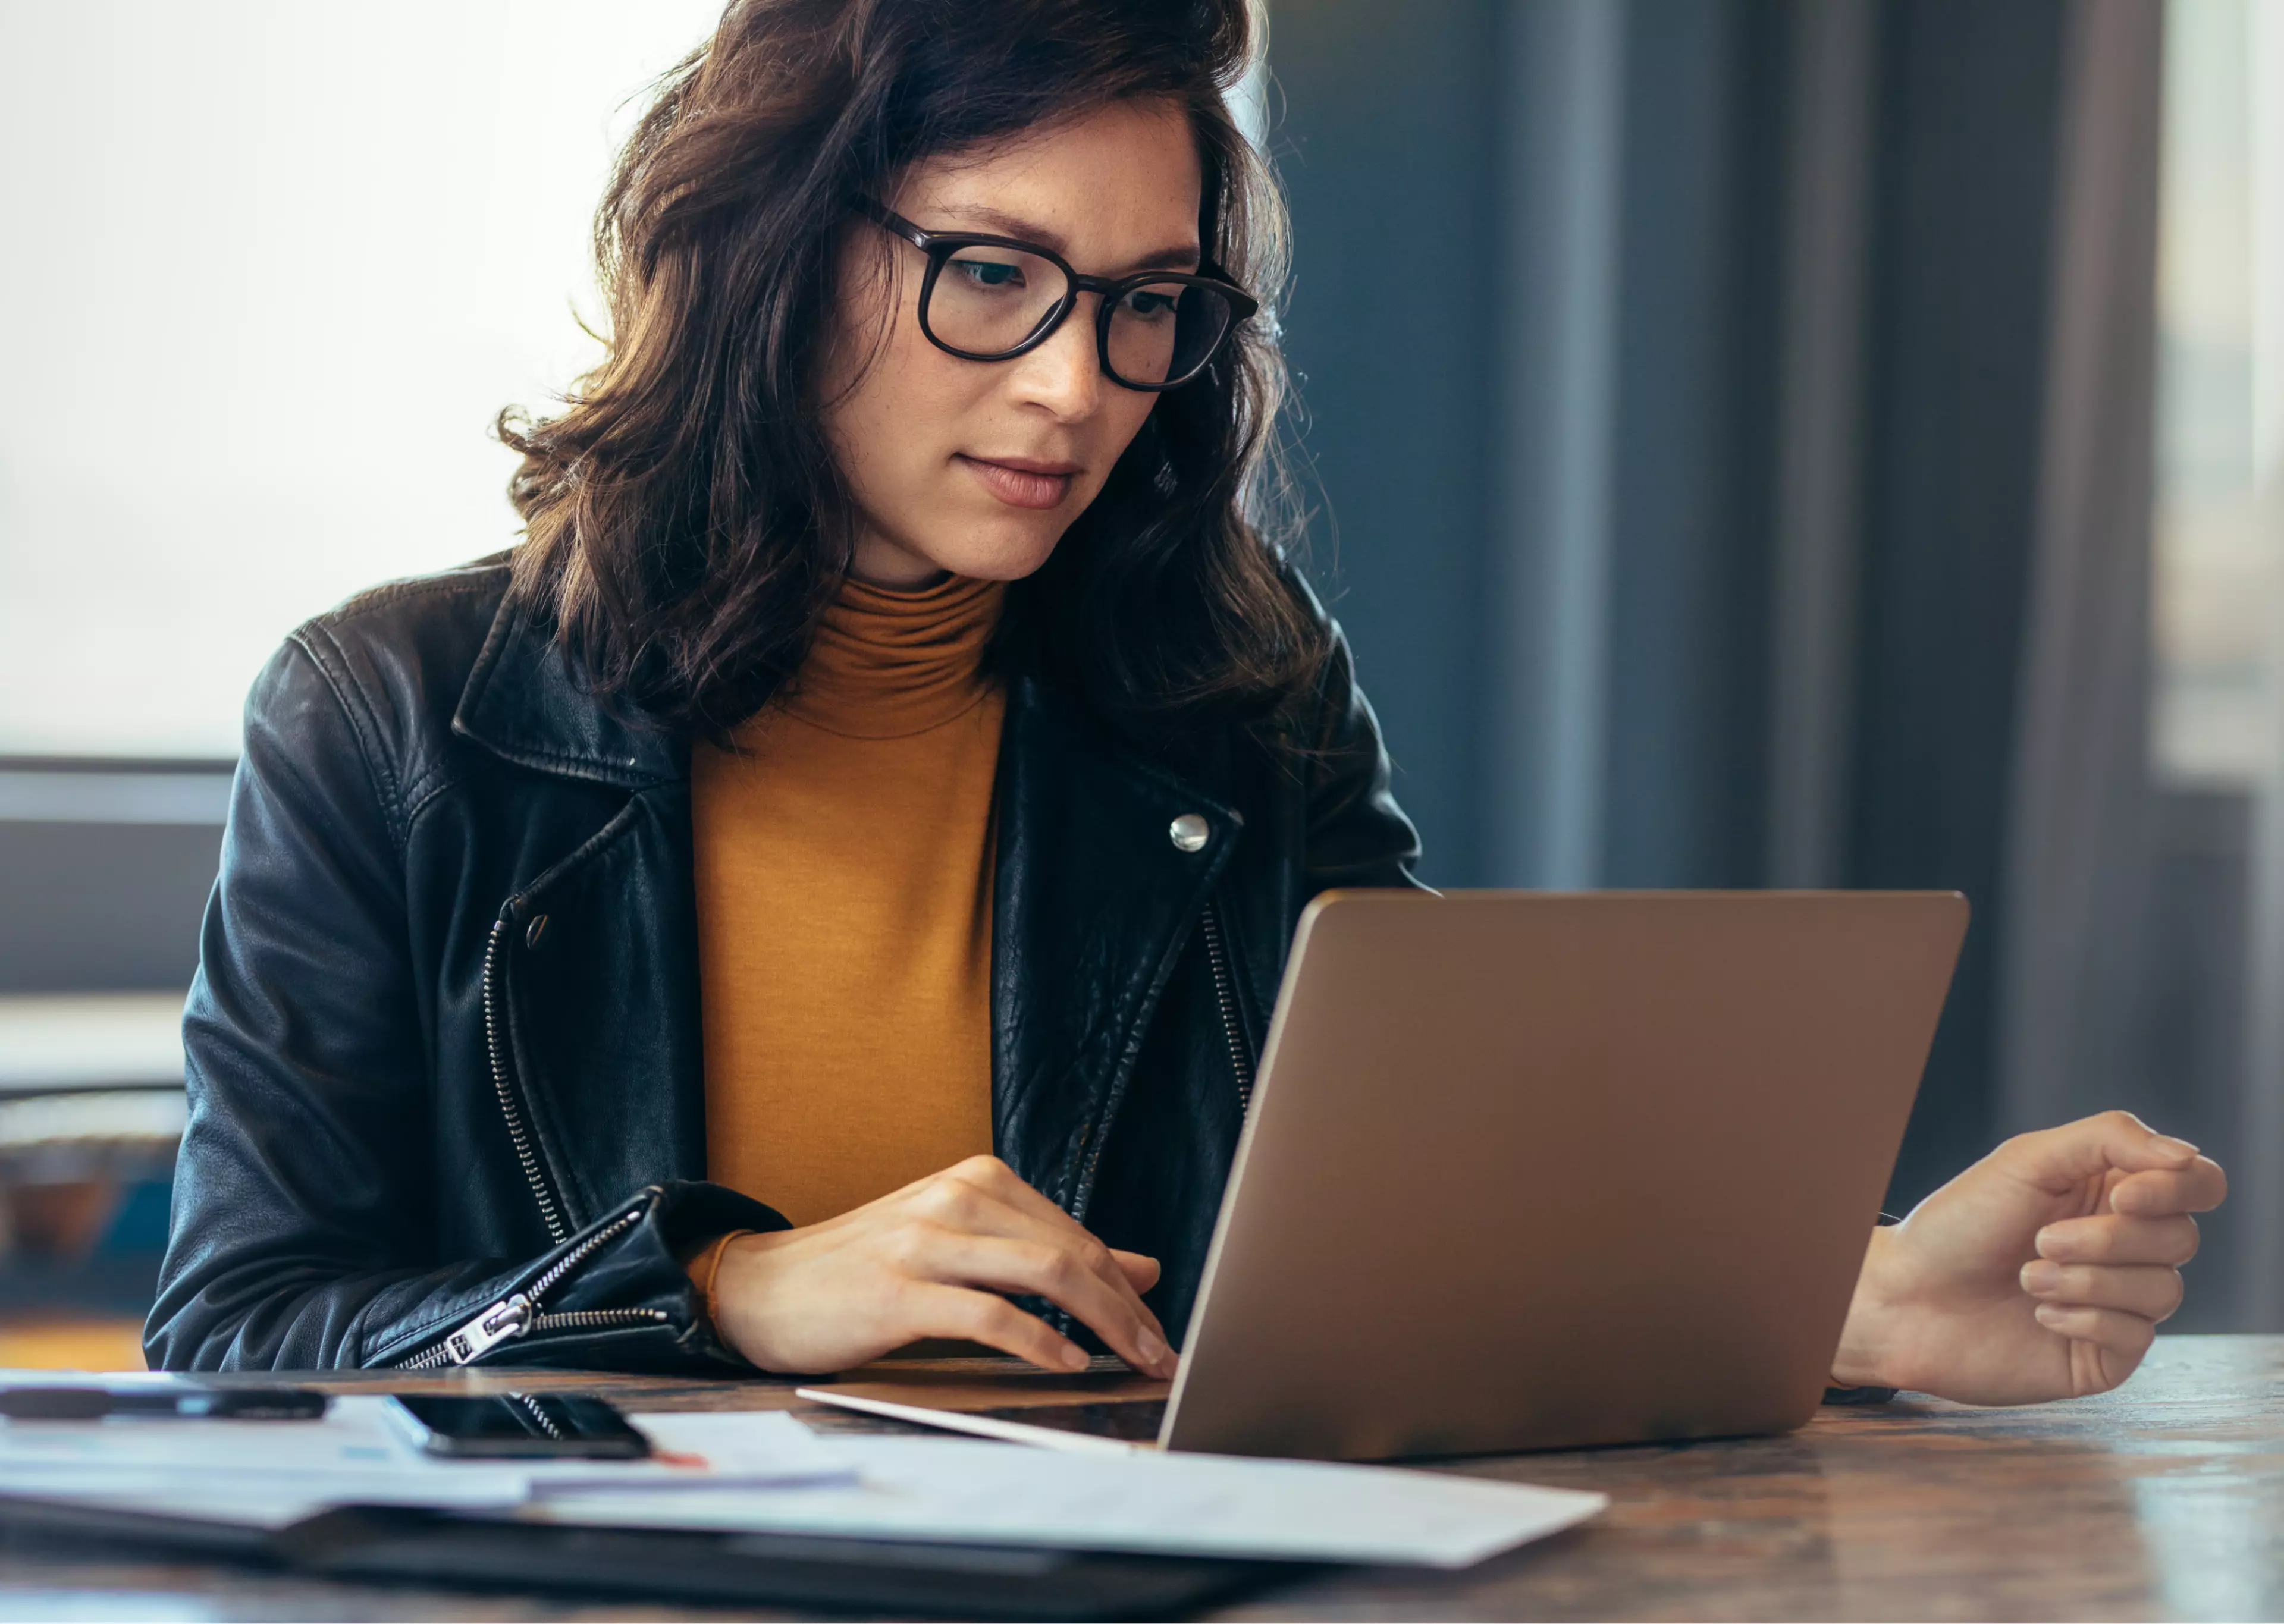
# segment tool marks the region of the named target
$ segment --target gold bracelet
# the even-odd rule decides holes
[[[735,1230],[715,1239],[700,1259],[700,1269],[692,1272],[700,1277],[700,1293],[701,1305],[709,1322],[718,1324],[715,1289],[721,1264],[728,1245],[737,1239],[758,1232],[751,1230]]]

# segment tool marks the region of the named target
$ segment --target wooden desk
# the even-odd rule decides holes
[[[1614,1496],[1611,1511],[1586,1527],[1457,1574],[1374,1569],[1336,1572],[1233,1609],[1231,1618],[2252,1619],[2284,1617],[2284,1337],[2164,1338],[2127,1388],[2104,1398],[2030,1409],[1976,1411],[1931,1401],[1865,1410],[1826,1409],[1803,1432],[1783,1438],[1497,1458],[1452,1467],[1478,1475],[1600,1489]],[[524,1597],[313,1583],[243,1571],[76,1559],[12,1550],[0,1556],[0,1610],[16,1616],[484,1619],[730,1616],[606,1598]],[[1072,1379],[999,1373],[982,1361],[874,1368],[861,1379],[906,1396],[996,1403],[1068,1400]],[[777,1383],[719,1384],[524,1375],[512,1386],[593,1389],[637,1409],[810,1408]],[[1160,1385],[1108,1372],[1076,1380],[1091,1397],[1153,1396]],[[460,1378],[457,1391],[512,1385],[493,1375]],[[325,1383],[343,1390],[374,1385],[354,1376]]]

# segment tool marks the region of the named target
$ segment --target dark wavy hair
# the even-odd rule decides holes
[[[1255,43],[1247,0],[736,0],[709,42],[670,73],[622,152],[597,216],[596,251],[609,312],[606,356],[550,418],[503,411],[497,432],[523,458],[510,488],[528,538],[516,551],[512,590],[520,608],[552,630],[598,693],[686,735],[722,739],[794,672],[850,563],[850,500],[823,432],[817,395],[851,198],[890,195],[903,168],[931,154],[980,147],[1124,98],[1165,98],[1185,111],[1202,160],[1201,244],[1207,258],[1268,302],[1285,274],[1286,216],[1271,175],[1232,120],[1224,98],[1248,68]],[[1170,741],[1198,723],[1258,725],[1309,688],[1326,655],[1327,632],[1287,573],[1270,515],[1287,511],[1273,441],[1286,382],[1270,316],[1251,321],[1198,380],[1162,396],[1100,492],[1036,574],[1012,587],[993,658],[1029,671],[1131,738]]]

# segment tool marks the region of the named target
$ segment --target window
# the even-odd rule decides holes
[[[515,535],[503,490],[512,460],[487,433],[502,405],[546,402],[593,355],[572,312],[595,313],[586,242],[592,207],[645,84],[707,36],[721,0],[414,0],[379,9],[279,0],[0,7],[0,209],[12,224],[0,282],[12,340],[0,400],[0,755],[234,756],[246,685],[291,626],[365,584],[497,551]]]
[[[2156,546],[2157,688],[2153,738],[2159,777],[2175,783],[2250,787],[2284,773],[2284,12],[2270,0],[2173,0],[2168,13],[2159,295],[2158,492]]]

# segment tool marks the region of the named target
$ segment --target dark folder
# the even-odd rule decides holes
[[[1234,1594],[1310,1570],[1295,1564],[1021,1548],[706,1531],[632,1530],[518,1522],[497,1515],[390,1507],[342,1507],[275,1530],[0,1494],[0,1534],[20,1551],[50,1552],[58,1539],[100,1544],[113,1555],[197,1555],[342,1581],[424,1583],[941,1616],[1049,1620],[1179,1616]]]

